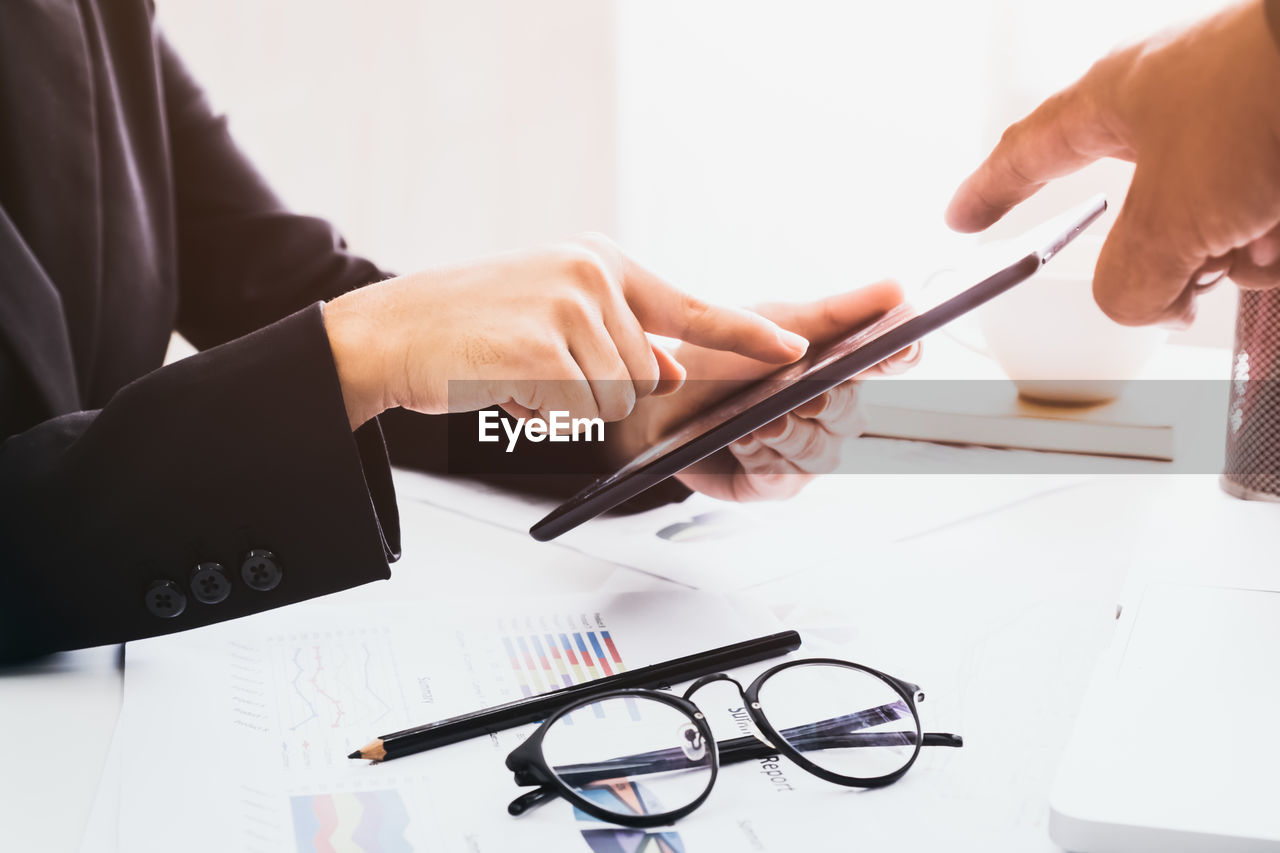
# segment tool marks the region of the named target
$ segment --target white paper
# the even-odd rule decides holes
[[[557,544],[690,587],[718,591],[739,590],[827,564],[844,564],[875,548],[1008,506],[1028,497],[1077,485],[1091,478],[1080,474],[1021,475],[1018,471],[1037,464],[1038,454],[972,448],[958,449],[929,444],[863,438],[847,444],[844,468],[851,471],[878,466],[899,472],[892,474],[835,474],[817,478],[791,500],[748,503],[722,502],[700,494],[637,515],[601,515],[556,539]],[[553,500],[524,495],[469,480],[397,470],[399,499],[424,502],[511,530],[524,531],[557,505]]]
[[[531,729],[532,725],[377,765],[349,760],[347,753],[383,733],[481,708],[603,674],[621,665],[633,668],[778,630],[762,609],[706,593],[629,593],[609,599],[567,598],[456,601],[443,611],[421,605],[305,606],[130,645],[121,736],[126,759],[120,822],[121,850],[172,851],[177,837],[184,851],[297,851],[354,849],[391,851],[573,849],[581,844],[580,822],[565,803],[553,803],[518,821],[506,815],[505,804],[520,793],[502,761]],[[550,654],[553,643],[585,644],[591,661]],[[588,819],[588,829],[608,829]]]
[[[118,836],[120,803],[124,769],[124,740],[118,727],[112,738],[78,853],[115,853],[120,849]]]

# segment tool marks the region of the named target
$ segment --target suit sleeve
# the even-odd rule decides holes
[[[6,568],[7,589],[0,599],[0,659],[17,659],[55,650],[104,644],[181,630],[286,604],[389,576],[388,562],[399,554],[399,530],[388,463],[377,422],[351,433],[318,303],[265,328],[157,370],[122,388],[102,410],[71,413],[39,424],[0,443],[0,561]]]

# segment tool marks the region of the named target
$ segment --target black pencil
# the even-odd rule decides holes
[[[626,688],[653,688],[686,681],[723,670],[781,656],[800,647],[801,640],[797,631],[790,630],[643,667],[503,704],[498,706],[380,736],[364,747],[351,753],[348,758],[384,761],[544,719],[549,714],[583,697],[602,691]]]

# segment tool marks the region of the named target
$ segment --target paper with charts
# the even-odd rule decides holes
[[[768,613],[741,601],[705,593],[627,593],[609,598],[531,598],[503,604],[490,599],[467,603],[330,606],[311,604],[127,646],[125,704],[119,733],[126,756],[120,818],[120,849],[132,851],[359,851],[383,853],[556,850],[589,853],[694,853],[698,851],[798,849],[797,823],[828,835],[832,827],[795,814],[827,814],[833,795],[851,807],[850,792],[777,765],[726,767],[707,806],[674,828],[644,831],[606,825],[557,800],[518,819],[506,815],[506,804],[520,793],[502,761],[533,725],[377,765],[350,760],[345,756],[377,735],[589,679],[780,630]],[[741,735],[741,703],[728,685],[716,685],[697,696],[722,738]],[[786,799],[797,811],[775,810]]]

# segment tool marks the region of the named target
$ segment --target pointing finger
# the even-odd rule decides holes
[[[1052,179],[1071,173],[1101,157],[1123,155],[1124,147],[1105,122],[1095,94],[1109,85],[1104,65],[1100,64],[1074,85],[1051,97],[1028,116],[1008,128],[995,148],[977,170],[963,182],[951,200],[945,215],[947,224],[956,231],[971,232],[985,229],[1000,219],[1014,206],[1031,196]]]
[[[813,341],[826,341],[838,338],[888,312],[903,301],[903,290],[897,282],[886,280],[806,303],[774,303],[761,308],[771,319]]]
[[[808,346],[807,340],[750,311],[711,304],[678,289],[634,262],[624,258],[624,294],[630,307],[646,331],[675,338],[713,349],[729,351],[770,363],[789,363],[802,356]]]

